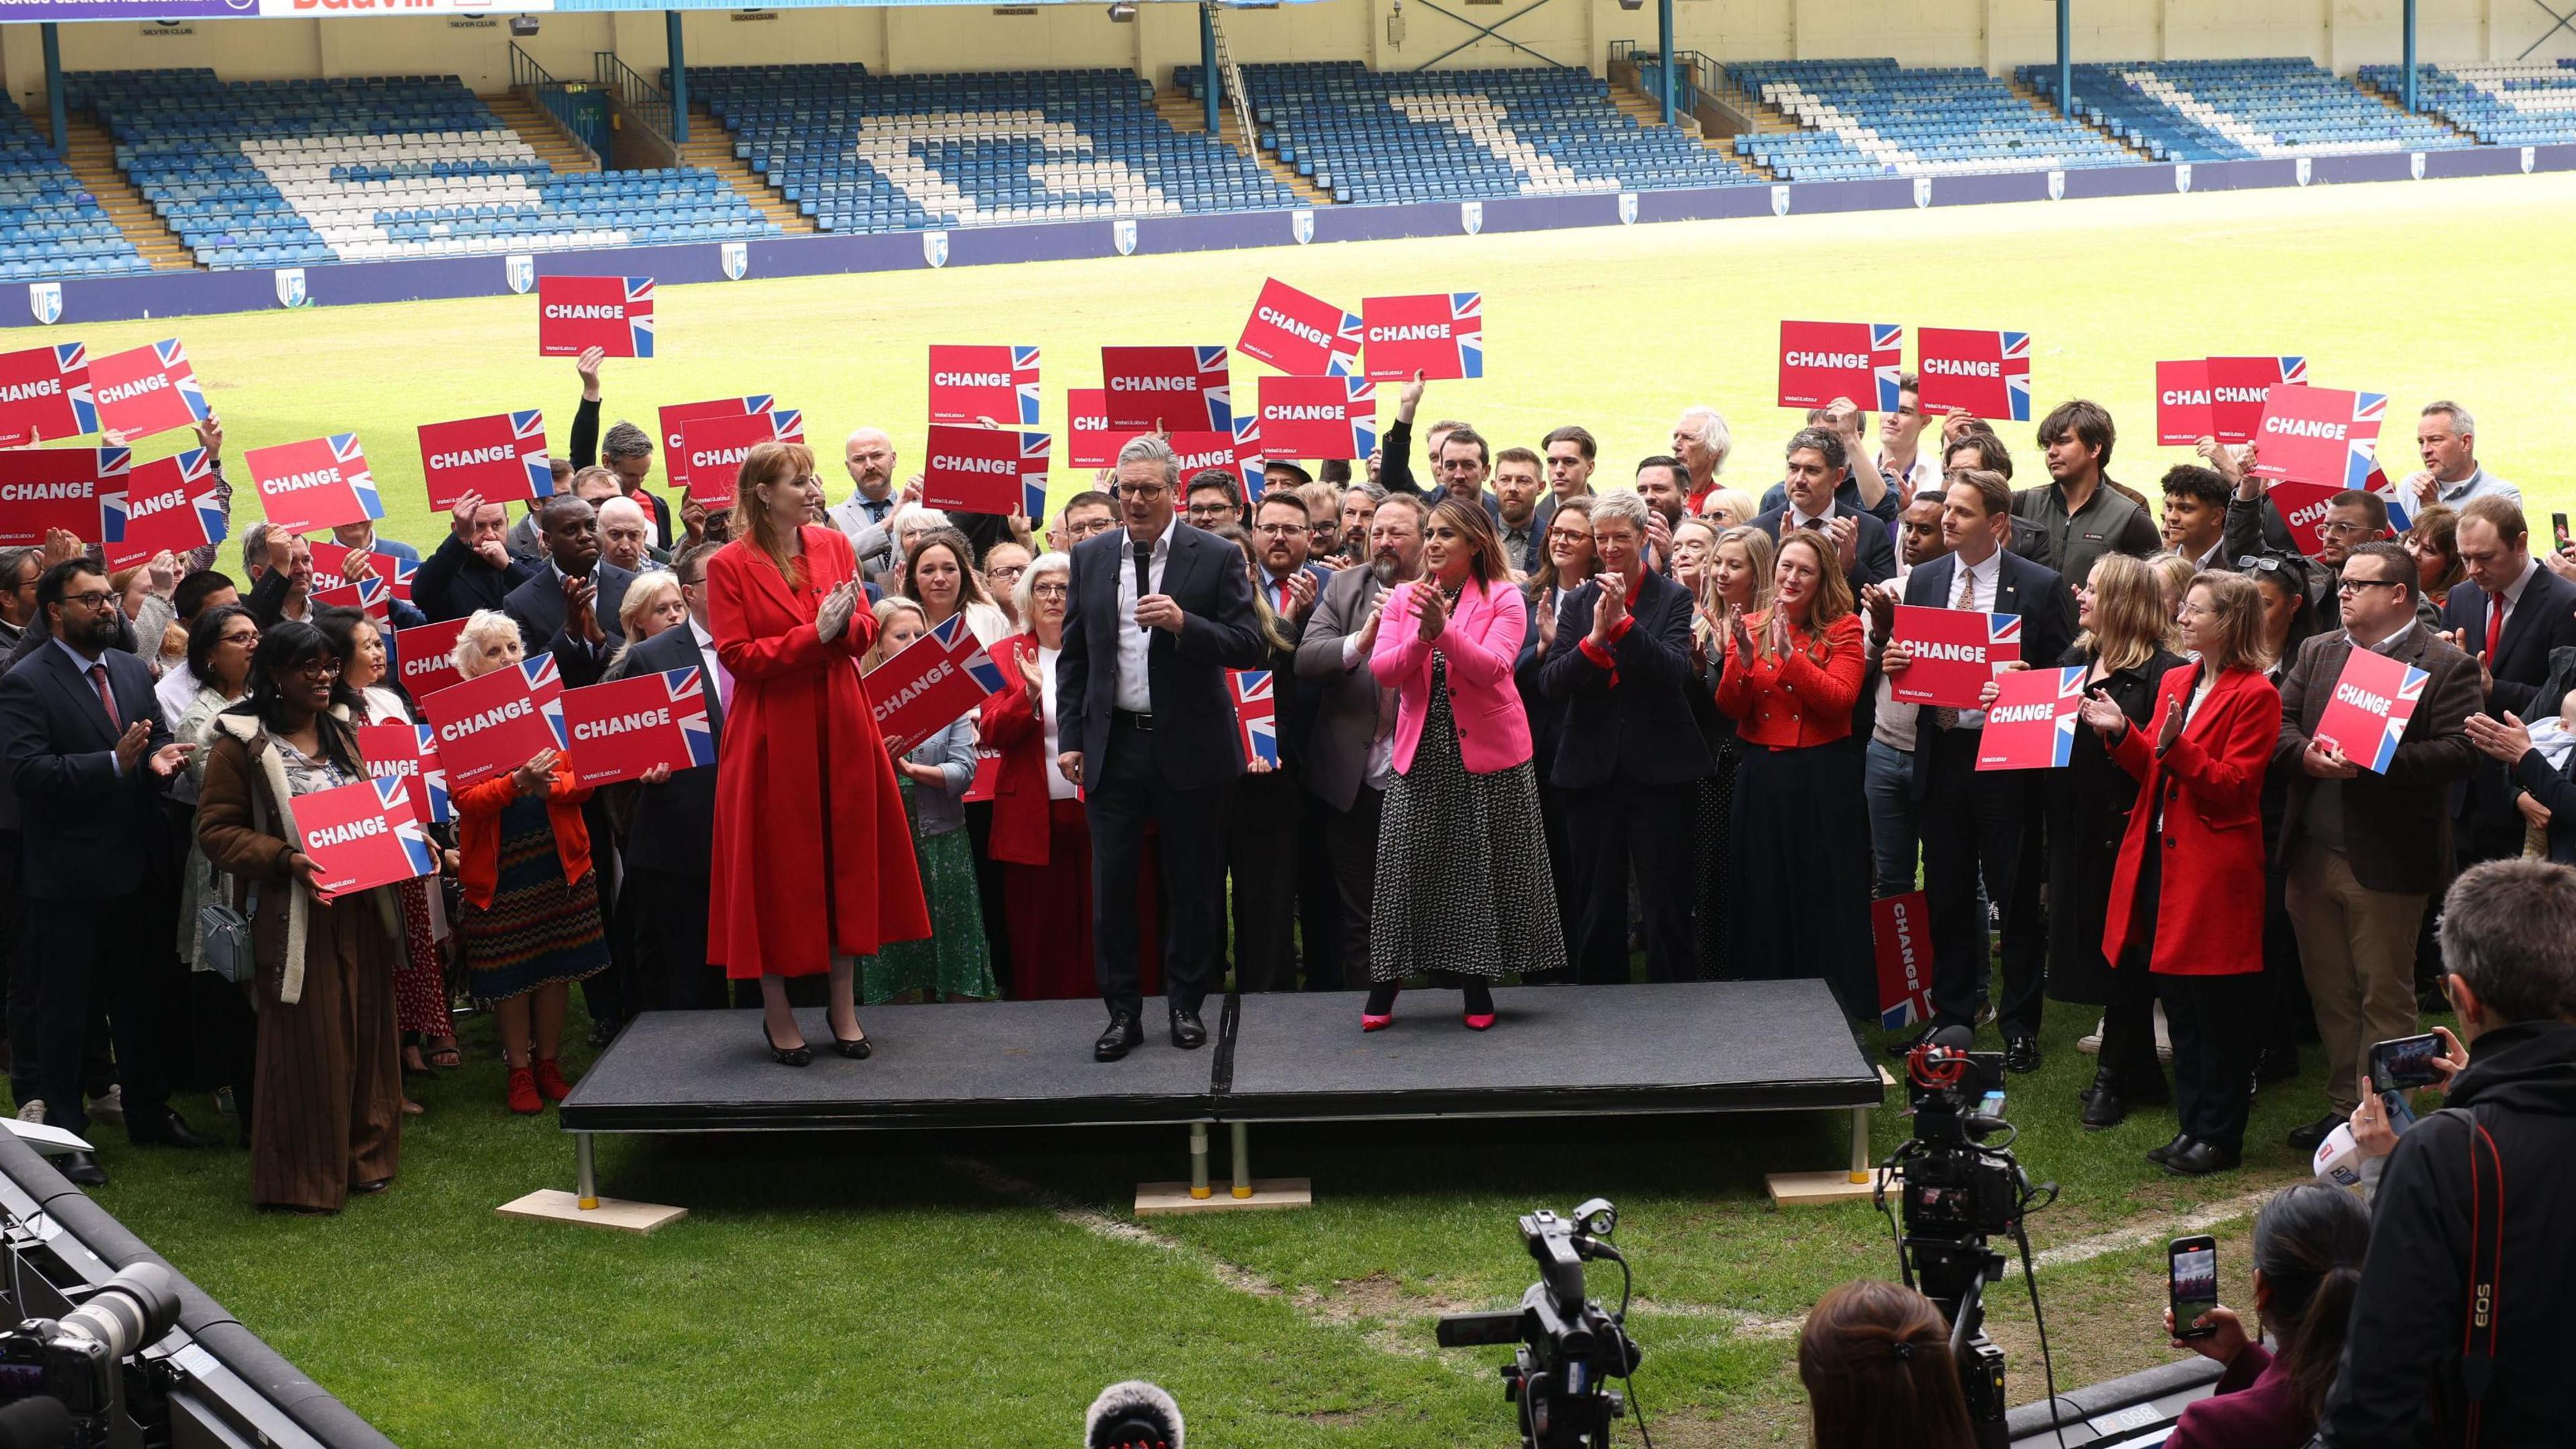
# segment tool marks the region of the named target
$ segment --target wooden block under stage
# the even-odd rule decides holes
[[[685,1208],[606,1198],[598,1198],[596,1207],[583,1210],[575,1193],[552,1189],[541,1189],[499,1206],[495,1211],[504,1217],[565,1222],[645,1236],[688,1215]]]
[[[1304,1208],[1312,1205],[1311,1179],[1305,1178],[1253,1179],[1251,1198],[1234,1198],[1230,1181],[1214,1183],[1209,1198],[1194,1199],[1188,1182],[1168,1182],[1139,1184],[1133,1210],[1138,1217],[1230,1210]]]
[[[1891,1169],[1876,1169],[1855,1183],[1848,1168],[1828,1171],[1772,1174],[1766,1176],[1766,1188],[1776,1208],[1811,1206],[1873,1198],[1878,1181],[1884,1180],[1892,1191],[1901,1174]]]

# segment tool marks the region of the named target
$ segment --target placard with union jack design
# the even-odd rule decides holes
[[[2221,443],[2240,444],[2255,439],[2271,388],[2281,385],[2305,385],[2308,377],[2303,356],[2220,356],[2205,359],[2214,437]]]
[[[0,354],[0,447],[12,447],[85,435],[99,431],[85,344],[74,342]]]
[[[1428,379],[1471,379],[1483,376],[1481,292],[1461,292],[1370,298],[1363,300],[1364,376],[1373,381],[1411,381],[1417,373]]]
[[[1996,676],[1998,692],[1995,702],[1988,707],[1975,769],[1988,770],[2064,768],[2070,761],[2084,688],[2084,666],[2009,671]]]
[[[1107,468],[1115,465],[1117,452],[1134,431],[1113,429],[1109,423],[1104,389],[1068,389],[1067,394],[1067,465],[1076,468]]]
[[[924,460],[922,501],[929,507],[995,515],[1018,513],[1034,520],[1044,517],[1051,439],[1045,432],[935,424],[928,429]]]
[[[1109,428],[1135,431],[1229,431],[1232,425],[1229,349],[1221,346],[1102,347],[1103,394]]]
[[[2424,691],[2430,673],[2368,649],[2351,649],[2311,738],[2339,748],[2354,765],[2385,775]]]
[[[390,590],[382,577],[371,577],[325,585],[317,571],[316,583],[309,596],[312,603],[326,607],[357,609],[381,624],[390,622]]]
[[[1784,321],[1780,325],[1780,346],[1777,401],[1780,406],[1809,408],[1827,405],[1837,398],[1849,399],[1856,407],[1890,413],[1898,408],[1902,365],[1902,326],[1898,324]]]
[[[1237,720],[1240,741],[1247,763],[1259,759],[1275,769],[1280,763],[1280,757],[1273,670],[1228,670],[1227,674],[1229,689]]]
[[[2021,616],[1899,604],[1895,609],[1893,640],[1905,645],[1911,658],[1903,672],[1890,675],[1892,697],[1907,702],[1963,709],[1978,709],[1982,686],[1998,674],[1999,666],[2019,661]]]
[[[680,424],[680,445],[666,457],[666,472],[683,485],[690,497],[711,511],[734,505],[742,465],[751,449],[767,441],[804,442],[801,410],[772,409],[753,413],[691,419]]]
[[[1033,346],[991,345],[930,345],[929,350],[929,419],[931,423],[980,424],[998,428],[1016,426],[1033,428],[1039,423],[1040,348]]]
[[[1233,421],[1233,459],[1246,502],[1257,501],[1262,494],[1266,478],[1258,411],[1237,413]]]
[[[451,812],[444,770],[438,759],[431,727],[399,719],[357,727],[360,754],[373,778],[398,778],[409,786],[416,815],[424,824],[447,824]]]
[[[2375,469],[2376,441],[2386,416],[2386,395],[2285,384],[2270,389],[2256,437],[2257,451],[2251,470],[2256,476],[2314,483],[2342,489],[2365,489]]]
[[[399,777],[367,779],[297,797],[293,814],[301,851],[315,862],[315,895],[324,899],[435,874],[438,858],[420,822],[406,782]]]
[[[1925,414],[1961,412],[1992,421],[2029,421],[2031,336],[2024,332],[1928,328],[1917,328],[1918,405]]]
[[[364,556],[377,577],[385,582],[391,598],[408,603],[413,601],[413,584],[419,565],[389,553],[369,551]],[[337,581],[345,580],[348,556],[357,551],[330,540],[317,540],[312,543],[316,578]]]
[[[418,702],[434,731],[436,751],[448,771],[450,790],[462,791],[494,775],[518,768],[546,749],[565,749],[561,677],[551,654],[541,654],[512,667],[499,668],[426,696]]]
[[[88,369],[98,428],[118,434],[129,442],[206,419],[211,410],[181,341],[169,339],[92,360]]]
[[[936,626],[861,677],[881,737],[895,753],[905,753],[953,723],[1003,686],[1004,676],[967,629],[962,612]]]
[[[1365,460],[1377,447],[1375,383],[1356,377],[1264,377],[1258,383],[1260,437],[1265,458]]]
[[[404,687],[414,700],[425,700],[430,696],[464,681],[452,662],[454,645],[469,618],[460,617],[395,631],[393,665]]]
[[[1893,1032],[1931,1019],[1932,955],[1927,897],[1921,890],[1873,900],[1871,906],[1882,1030]]]
[[[715,764],[716,748],[701,671],[692,667],[646,674],[566,691],[561,702],[575,782],[585,786],[639,779],[662,765],[676,771]]]
[[[435,511],[450,511],[465,492],[477,493],[486,503],[541,499],[553,494],[553,478],[541,410],[531,409],[419,426],[418,433],[430,506]]]
[[[384,518],[384,507],[356,434],[344,433],[300,442],[248,450],[242,460],[253,481],[269,526],[294,534]]]
[[[1349,376],[1357,374],[1362,346],[1363,317],[1273,278],[1266,280],[1236,345],[1236,351],[1290,374],[1304,376]]]
[[[576,356],[596,345],[609,357],[652,358],[655,344],[654,281],[648,277],[547,275],[537,279],[540,321],[538,342],[541,356]]]
[[[226,539],[227,522],[211,467],[202,449],[190,449],[170,457],[154,460],[131,469],[126,480],[125,522],[122,541],[104,548],[107,565],[111,571],[142,565],[164,550],[179,554]]]
[[[0,450],[0,546],[42,545],[49,530],[66,529],[85,543],[115,544],[122,540],[132,450],[117,448],[45,448]]]

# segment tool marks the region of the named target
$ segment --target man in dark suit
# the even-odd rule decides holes
[[[1302,809],[1303,731],[1310,724],[1320,690],[1294,677],[1295,647],[1330,572],[1308,561],[1313,524],[1306,502],[1293,488],[1272,487],[1254,506],[1251,533],[1258,561],[1256,581],[1290,643],[1287,652],[1273,651],[1270,660],[1279,766],[1266,774],[1247,774],[1236,786],[1226,841],[1233,928],[1232,962],[1238,991],[1294,990],[1301,924],[1307,974],[1339,985],[1338,904],[1320,814]]]
[[[1566,598],[1555,630],[1561,646],[1550,652],[1538,676],[1546,696],[1565,703],[1566,717],[1550,779],[1568,794],[1568,840],[1584,903],[1581,925],[1573,932],[1577,977],[1590,984],[1627,982],[1627,887],[1633,870],[1641,904],[1651,980],[1684,981],[1697,975],[1692,920],[1691,784],[1714,769],[1688,700],[1693,602],[1687,589],[1645,566],[1648,503],[1634,491],[1616,490],[1598,496],[1591,514],[1598,566],[1592,579]]]
[[[2467,577],[2449,591],[2440,622],[2453,644],[2483,665],[2484,713],[2500,718],[2509,711],[2527,720],[2556,713],[2557,700],[2535,700],[2536,689],[2548,676],[2550,651],[2576,642],[2576,585],[2545,568],[2531,551],[2524,514],[2516,500],[2500,495],[2471,499],[2462,509],[2454,538]],[[2513,802],[2508,770],[2498,762],[2482,759],[2455,800],[2459,866],[2519,855],[2524,822]]]
[[[121,609],[100,565],[77,558],[48,569],[38,587],[39,614],[52,638],[0,683],[0,749],[20,805],[20,887],[31,908],[24,947],[34,990],[31,1028],[40,1059],[35,1073],[49,1123],[77,1134],[88,1128],[81,1084],[91,992],[101,993],[109,1016],[130,1140],[193,1147],[219,1146],[217,1139],[193,1131],[169,1106],[168,1068],[185,1046],[186,981],[174,950],[178,866],[160,800],[192,750],[173,742],[158,707],[149,670],[135,655],[112,648]],[[65,1175],[86,1186],[106,1178],[86,1153],[72,1156]]]
[[[2277,853],[2287,870],[2285,901],[2327,1060],[2328,1115],[2291,1133],[2292,1145],[2309,1152],[2353,1112],[2365,1045],[2418,1031],[2412,972],[2417,932],[2432,894],[2444,888],[2452,873],[2449,793],[2481,760],[2463,725],[2482,703],[2477,664],[2415,617],[2419,573],[2401,545],[2384,541],[2359,545],[2343,559],[2339,593],[2342,628],[2310,638],[2280,682],[2284,721],[2275,758],[2289,773]],[[2317,728],[2354,649],[2368,649],[2430,674],[2386,771],[2371,773],[2347,756],[2369,756],[2373,740],[2317,740]]]
[[[725,973],[707,963],[708,907],[716,770],[702,767],[674,773],[667,783],[638,785],[622,857],[623,887],[636,898],[637,950],[629,1006],[634,1010],[722,1008],[726,1003]],[[706,564],[722,545],[703,544],[684,552],[672,565],[689,612],[687,623],[632,646],[614,674],[618,678],[689,668],[700,670],[710,727],[720,749],[733,682],[719,660],[707,625]]]
[[[519,625],[527,654],[553,653],[566,688],[599,683],[607,662],[624,641],[620,612],[627,588],[637,575],[602,560],[594,506],[576,497],[557,494],[539,509],[540,540],[548,556],[547,565],[512,590],[502,606]]]
[[[2005,996],[1997,1015],[2010,1070],[2036,1071],[2046,954],[2037,898],[2043,867],[2039,798],[2030,771],[1976,771],[1984,718],[1982,709],[1919,709],[1914,775],[1934,957],[1933,1028],[1976,1024],[1988,987],[1986,910],[1978,885],[2002,916]],[[1905,604],[2021,617],[2020,658],[2033,667],[2054,667],[2072,644],[2075,630],[2071,595],[2058,573],[2006,551],[2014,495],[2001,474],[1975,469],[1951,480],[1944,499],[1943,534],[1952,551],[1908,574]],[[1901,639],[1882,651],[1881,668],[1900,690],[1912,657]]]
[[[1887,525],[1875,515],[1837,496],[1837,487],[1845,472],[1847,456],[1843,437],[1827,428],[1809,427],[1796,433],[1788,443],[1784,503],[1754,519],[1754,525],[1776,542],[1784,528],[1824,530],[1832,540],[1855,595],[1866,586],[1895,577],[1895,554]]]
[[[1369,525],[1370,563],[1339,570],[1322,590],[1300,639],[1295,663],[1299,680],[1319,692],[1301,760],[1305,787],[1323,807],[1326,844],[1339,903],[1340,960],[1364,978],[1370,957],[1369,940],[1383,794],[1393,777],[1391,740],[1396,717],[1395,692],[1379,686],[1369,666],[1379,609],[1389,589],[1421,574],[1425,509],[1416,494],[1392,494],[1378,505]]]
[[[1148,821],[1158,824],[1168,931],[1162,950],[1172,1041],[1187,1050],[1205,1043],[1199,1005],[1217,980],[1223,937],[1224,816],[1231,785],[1245,766],[1225,670],[1259,668],[1268,656],[1255,622],[1250,579],[1238,547],[1178,521],[1179,461],[1162,438],[1147,434],[1122,447],[1115,473],[1122,528],[1088,539],[1071,552],[1069,612],[1059,661],[1060,771],[1084,789],[1093,844],[1096,964],[1111,1023],[1095,1044],[1096,1059],[1115,1062],[1143,1040],[1137,921],[1132,899]]]
[[[510,524],[504,506],[469,492],[458,500],[452,512],[451,534],[420,566],[414,577],[414,601],[432,622],[466,617],[480,609],[500,609],[512,591],[539,571],[534,565],[513,555],[504,542]]]

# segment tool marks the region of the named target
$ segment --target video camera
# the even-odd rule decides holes
[[[110,1425],[125,1398],[123,1377],[132,1356],[162,1338],[176,1323],[181,1309],[177,1286],[168,1270],[153,1263],[131,1264],[89,1294],[86,1301],[59,1319],[32,1318],[0,1333],[0,1430],[10,1444],[22,1446],[83,1446],[110,1442]]]
[[[1616,1207],[1602,1198],[1578,1206],[1569,1220],[1545,1209],[1518,1219],[1527,1250],[1540,1266],[1540,1280],[1525,1291],[1519,1311],[1444,1316],[1437,1323],[1436,1340],[1441,1348],[1517,1344],[1516,1360],[1502,1369],[1507,1400],[1518,1404],[1522,1443],[1529,1449],[1598,1449],[1607,1442],[1612,1422],[1627,1412],[1623,1396],[1602,1386],[1605,1379],[1630,1377],[1641,1360],[1641,1350],[1624,1334],[1628,1264],[1609,1241],[1616,1227]],[[1616,1314],[1587,1299],[1583,1263],[1593,1258],[1618,1262],[1623,1272],[1623,1303]]]

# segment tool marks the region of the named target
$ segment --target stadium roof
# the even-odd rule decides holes
[[[752,6],[737,0],[0,0],[0,22],[150,21],[231,18],[353,18],[403,16],[537,14],[562,12],[848,8],[847,0],[767,0]],[[993,0],[870,0],[871,5],[989,5]],[[1304,3],[1308,0],[1218,0],[1229,8],[1272,8],[1281,3]],[[1013,5],[1098,3],[1102,0],[1008,0]]]

